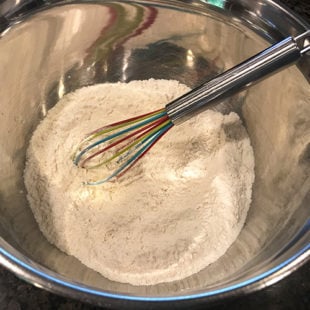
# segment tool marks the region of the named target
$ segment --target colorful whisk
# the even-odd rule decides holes
[[[84,182],[88,185],[98,185],[112,180],[121,176],[149,151],[155,143],[175,125],[183,122],[195,115],[207,109],[218,109],[220,102],[264,77],[298,60],[302,56],[310,51],[310,30],[304,33],[295,38],[289,37],[263,51],[231,69],[223,73],[170,103],[166,107],[159,110],[118,122],[105,126],[89,133],[83,141],[77,146],[77,150],[73,156],[74,163],[79,167],[89,169],[98,168],[103,165],[110,165],[114,163],[115,167],[112,173],[100,180]]]

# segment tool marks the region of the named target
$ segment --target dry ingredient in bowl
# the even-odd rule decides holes
[[[117,182],[104,184],[100,186],[86,186],[81,183],[87,179],[100,179],[104,173],[103,169],[91,170],[80,169],[73,165],[71,158],[74,147],[87,132],[103,125],[163,107],[166,103],[188,91],[187,87],[173,80],[146,80],[127,83],[105,84],[82,88],[62,98],[41,123],[33,134],[27,154],[25,179],[30,205],[41,230],[48,240],[63,251],[76,257],[83,263],[111,280],[139,285],[148,285],[181,279],[196,273],[222,256],[235,240],[244,224],[251,199],[251,190],[254,177],[254,164],[253,153],[248,136],[238,116],[234,113],[224,116],[218,112],[208,111],[171,130],[140,162]]]

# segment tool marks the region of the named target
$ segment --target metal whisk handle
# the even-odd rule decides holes
[[[213,79],[204,83],[190,92],[166,105],[167,113],[170,119],[175,125],[183,122],[195,115],[207,109],[215,109],[220,101],[252,85],[263,78],[295,62],[304,54],[310,51],[310,30],[309,30],[295,38],[289,37],[270,47],[229,70],[222,73]]]

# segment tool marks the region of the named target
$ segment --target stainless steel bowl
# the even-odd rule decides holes
[[[253,200],[246,224],[237,240],[222,258],[199,273],[181,281],[145,287],[137,287],[110,281],[84,266],[76,259],[63,253],[47,242],[40,232],[28,206],[23,180],[25,153],[31,133],[50,108],[65,94],[83,86],[98,83],[154,78],[177,79],[192,87],[263,49],[269,44],[290,35],[296,36],[310,26],[271,0],[165,1],[95,1],[69,2],[23,0],[19,1],[7,0],[0,3],[0,72],[2,79],[0,90],[0,163],[1,171],[0,194],[0,263],[27,281],[53,292],[107,306],[140,308],[173,305],[189,307],[200,302],[208,302],[250,292],[274,283],[290,273],[305,261],[309,255],[310,147],[310,126],[309,55],[298,64],[254,87],[230,100],[246,124],[254,148],[256,165],[256,179],[253,191]]]

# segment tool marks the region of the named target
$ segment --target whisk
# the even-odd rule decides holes
[[[172,127],[185,121],[197,114],[207,109],[217,109],[221,101],[256,82],[266,76],[295,62],[310,51],[310,30],[294,38],[289,37],[270,47],[229,70],[206,82],[191,91],[171,102],[161,109],[149,113],[124,120],[102,127],[91,132],[79,143],[73,156],[73,163],[81,168],[92,169],[105,165],[113,172],[109,175],[99,180],[87,181],[83,184],[92,185],[98,185],[119,178],[143,157]]]

